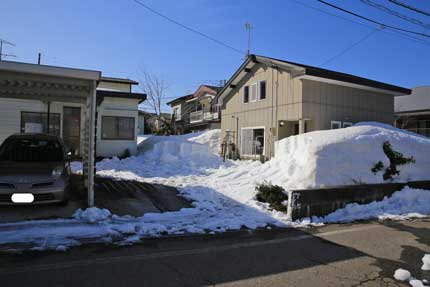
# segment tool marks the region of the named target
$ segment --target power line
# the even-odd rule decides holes
[[[322,3],[331,7],[349,14],[354,16],[365,20],[382,26],[388,27],[388,28],[413,34],[425,37],[430,38],[430,35],[423,33],[413,31],[393,26],[384,24],[384,23],[374,20],[358,14],[345,9],[325,1],[321,0],[316,0],[321,3]]]
[[[374,27],[345,17],[332,13],[329,12],[296,0],[290,0],[304,7],[330,16],[335,17],[342,20],[365,27],[372,29],[374,29]],[[424,39],[413,36],[400,31],[394,30],[386,29],[380,32],[382,32],[388,34],[395,34],[403,38],[417,42],[421,44],[428,45],[429,43],[424,40]]]
[[[321,64],[320,65],[320,66],[324,66],[331,62],[337,58],[343,55],[358,45],[363,42],[374,34],[382,29],[383,28],[378,28],[371,31],[371,32],[367,34],[359,40],[346,48],[339,53],[332,57],[327,60]]]
[[[151,12],[169,21],[170,22],[175,24],[189,31],[199,35],[218,44],[234,51],[241,54],[246,54],[246,52],[242,51],[231,46],[206,34],[188,26],[177,21],[159,12],[145,4],[137,0],[132,0],[136,3],[140,5]]]
[[[419,20],[400,13],[385,6],[370,0],[359,0],[363,3],[367,5],[394,16],[411,23],[422,27],[426,29],[430,29],[430,25],[423,22]]]
[[[419,9],[409,5],[400,1],[394,0],[387,0],[394,4],[402,7],[413,11],[427,16],[430,16],[430,12],[423,11]]]

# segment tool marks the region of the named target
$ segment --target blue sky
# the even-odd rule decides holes
[[[179,27],[148,11],[131,0],[42,0],[38,1],[24,0],[3,0],[0,12],[0,37],[16,44],[16,48],[6,46],[4,52],[17,55],[16,61],[37,62],[37,52],[42,52],[42,64],[101,70],[105,76],[127,77],[138,80],[140,71],[145,70],[166,78],[170,84],[168,97],[177,97],[193,91],[202,83],[214,84],[224,79],[228,79],[243,61],[243,56]],[[251,52],[301,63],[318,66],[370,33],[376,26],[325,6],[314,0],[189,0],[185,1],[163,0],[140,0],[144,3],[178,21],[203,32],[241,50],[246,50],[247,37],[244,25],[247,20],[253,24]],[[323,67],[407,87],[430,85],[430,38],[424,44],[385,30],[373,33],[370,37]],[[388,24],[430,34],[429,30],[384,13],[357,0],[342,1],[327,0],[332,3]],[[393,5],[386,0],[372,0],[429,24],[430,18]],[[355,24],[300,5],[296,1],[362,23],[367,26]],[[401,0],[411,5],[430,12],[430,1]]]

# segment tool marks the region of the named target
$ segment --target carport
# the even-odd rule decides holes
[[[49,108],[51,102],[79,103],[84,105],[84,125],[83,136],[81,139],[84,181],[88,192],[88,206],[94,206],[95,143],[96,125],[96,90],[98,82],[101,76],[101,71],[96,71],[32,64],[4,61],[0,61],[0,97],[5,98],[40,101],[46,104],[47,110],[48,132],[49,130]],[[21,132],[17,128],[16,133]]]

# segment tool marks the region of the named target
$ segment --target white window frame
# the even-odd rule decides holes
[[[242,131],[245,130],[251,129],[253,130],[258,129],[262,129],[264,130],[263,135],[264,144],[263,153],[262,155],[265,156],[266,144],[266,127],[264,126],[255,126],[251,127],[243,127],[241,128],[240,137],[240,150],[242,153],[241,148],[242,150],[243,140]],[[241,156],[256,156],[252,154],[242,154],[241,152]]]
[[[265,80],[261,80],[259,81],[258,82],[258,101],[263,101],[267,99],[267,81]],[[260,96],[261,89],[260,84],[261,86],[261,82],[265,82],[266,88],[266,97],[263,99],[261,99],[261,94]]]
[[[249,101],[250,103],[254,103],[258,101],[259,95],[258,89],[259,87],[257,82],[255,83],[254,83],[250,85],[249,86]],[[255,98],[253,101],[251,97],[251,92],[253,85],[255,88]]]
[[[334,124],[338,124],[339,125],[339,129],[342,128],[342,122],[340,121],[331,121],[330,129],[334,130],[332,129],[334,129],[333,126]]]
[[[181,106],[179,105],[177,106],[173,106],[172,110],[172,114],[175,115],[175,110],[177,111],[176,114],[175,121],[180,121],[181,119]]]
[[[343,122],[342,125],[343,128],[351,127],[353,124],[352,122]]]

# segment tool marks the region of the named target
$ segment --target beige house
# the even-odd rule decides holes
[[[270,159],[274,154],[274,142],[289,136],[317,130],[345,128],[359,121],[376,121],[393,125],[394,119],[394,96],[409,95],[412,90],[355,76],[319,68],[256,55],[250,55],[230,79],[218,95],[218,103],[221,107],[222,113],[221,124],[222,136],[237,146],[240,157],[246,157],[260,155]]]

